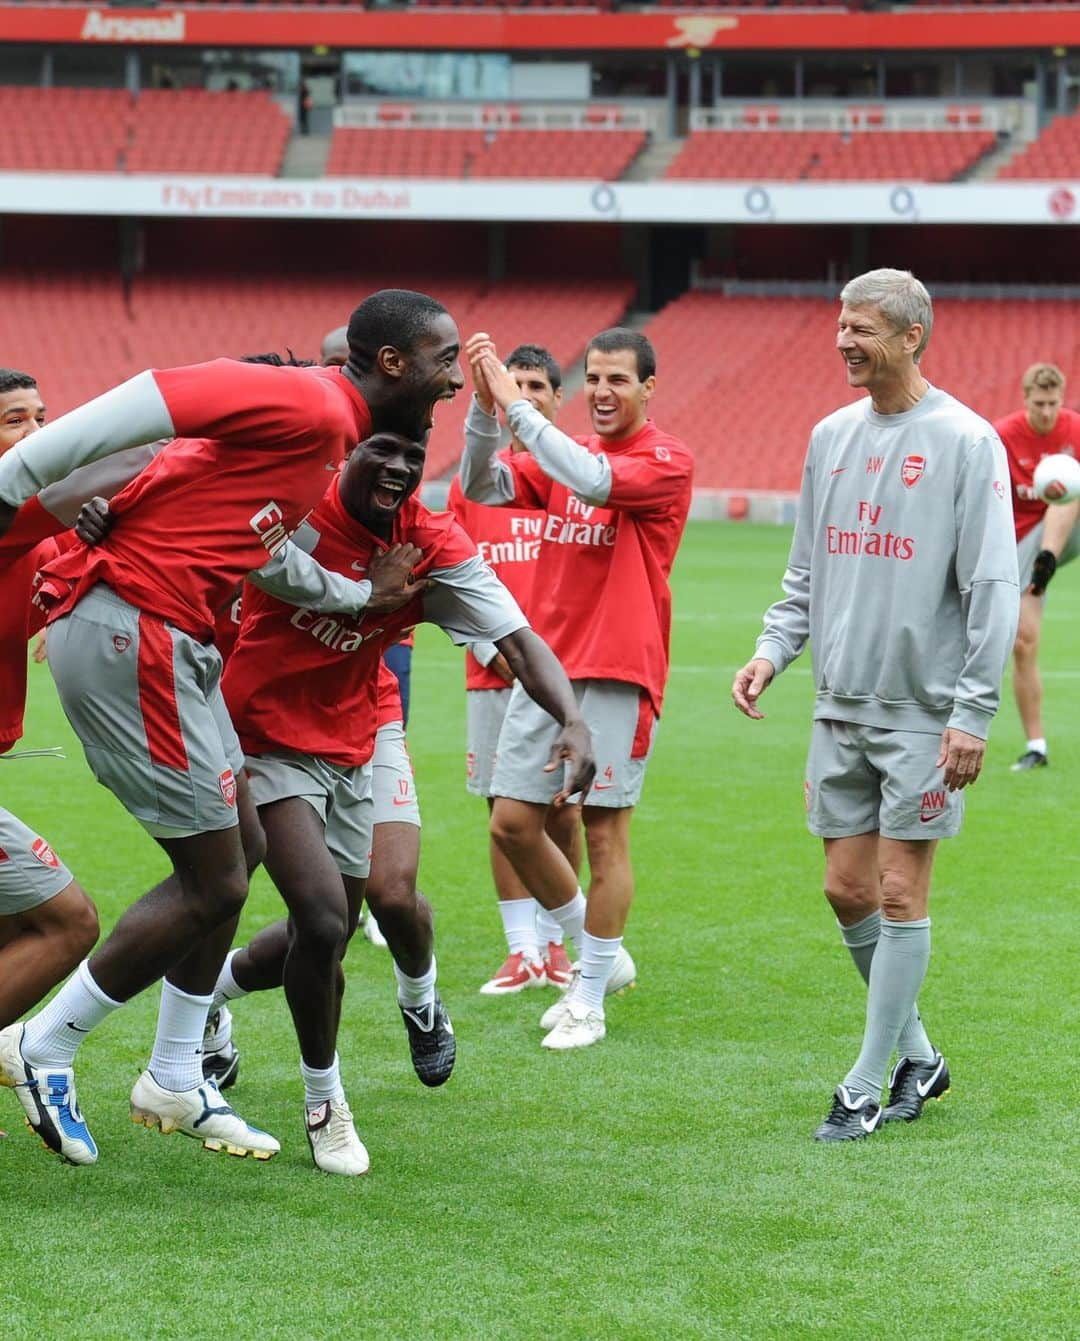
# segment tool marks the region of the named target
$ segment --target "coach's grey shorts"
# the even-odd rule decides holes
[[[73,880],[72,874],[56,855],[47,842],[7,810],[0,808],[0,917],[13,916],[43,904],[67,887]]]
[[[1017,550],[1020,592],[1024,593],[1031,582],[1034,559],[1043,547],[1044,522],[1041,522],[1018,543]],[[1064,566],[1080,555],[1080,523],[1076,523],[1057,562],[1058,569]]]
[[[87,761],[97,780],[113,792],[129,812],[155,837],[182,837],[237,826],[236,779],[244,759],[220,689],[221,657],[213,645],[204,645],[166,621],[138,610],[104,584],[98,584],[66,615],[49,625],[48,659],[66,715],[82,743]]]
[[[301,798],[311,806],[324,824],[326,845],[340,872],[348,877],[365,878],[370,871],[371,841],[374,812],[371,763],[355,766],[339,765],[320,758],[296,753],[281,752],[246,758],[246,767],[253,800],[257,807],[292,798]]]
[[[405,823],[421,828],[421,819],[412,766],[408,753],[403,722],[391,721],[378,728],[373,758],[374,824]]]
[[[591,735],[598,774],[583,804],[611,808],[626,808],[638,804],[658,721],[645,694],[638,686],[612,680],[580,680],[570,682]],[[561,767],[548,774],[543,771],[559,733],[559,724],[530,698],[519,683],[514,685],[499,737],[491,795],[547,805],[563,787],[565,770]]]
[[[502,724],[505,717],[512,690],[509,685],[504,688],[468,690],[466,694],[467,718],[467,733],[466,786],[469,793],[487,798],[492,796],[491,786],[497,755],[497,747]]]
[[[848,837],[877,830],[886,837],[911,841],[952,837],[960,830],[964,810],[963,791],[948,792],[942,780],[943,768],[935,766],[941,745],[941,733],[923,733],[889,730],[833,720],[814,720],[806,772],[805,795],[809,831],[824,838]]]

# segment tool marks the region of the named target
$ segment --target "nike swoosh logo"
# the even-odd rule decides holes
[[[916,1088],[920,1098],[925,1098],[940,1076],[944,1066],[944,1059],[941,1058],[933,1074],[925,1083],[921,1081],[916,1081]]]
[[[599,791],[611,789],[615,784],[609,784],[593,783],[593,790]]]
[[[80,1033],[88,1033],[90,1029],[83,1028],[79,1026],[73,1021],[68,1021],[66,1027]]]
[[[351,565],[350,564],[351,569],[360,572],[365,572],[368,565],[366,561],[353,561]]]
[[[883,1112],[879,1109],[869,1120],[865,1117],[860,1117],[860,1125],[866,1133],[870,1133],[874,1131],[879,1124]]]
[[[398,806],[408,805],[413,803],[413,797],[398,797],[394,796],[392,800],[393,805]]]
[[[847,469],[847,467],[839,467],[831,470],[830,474],[833,476],[837,475],[841,473]]]
[[[937,810],[929,814],[924,815],[920,815],[920,822],[924,823],[929,823],[942,816],[945,814],[945,809]]]
[[[430,1018],[425,1021],[416,1011],[408,1009],[403,1009],[403,1014],[413,1021],[419,1029],[425,1032],[429,1032],[433,1029],[434,1023],[434,1011],[430,1008],[419,1008],[429,1012]]]

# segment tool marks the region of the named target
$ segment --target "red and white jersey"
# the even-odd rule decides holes
[[[392,722],[402,722],[403,716],[400,689],[397,677],[387,666],[384,661],[380,660],[378,671],[377,690],[376,729]]]
[[[606,505],[591,506],[545,474],[531,456],[516,453],[507,460],[515,481],[515,505],[546,511],[530,606],[530,623],[551,647],[571,679],[608,679],[636,684],[644,689],[659,716],[668,672],[671,616],[670,572],[686,522],[692,494],[693,456],[681,440],[660,431],[650,419],[635,436],[615,445],[593,434],[575,439],[590,451],[607,455],[613,478]]]
[[[42,585],[51,620],[67,612],[94,583],[104,582],[139,609],[170,621],[200,641],[211,640],[216,616],[248,572],[261,567],[280,548],[325,492],[327,479],[355,444],[372,431],[367,403],[339,369],[275,367],[223,360],[153,374],[179,436],[109,504],[115,523],[104,541],[91,549],[80,545],[47,568]]]
[[[27,685],[27,640],[44,625],[44,613],[31,602],[35,576],[40,567],[56,557],[76,541],[73,534],[34,499],[20,508],[7,534],[0,539],[0,754],[10,750],[22,734]]]
[[[1050,433],[1039,435],[1032,429],[1024,409],[994,423],[994,427],[1006,449],[1012,485],[1014,522],[1017,542],[1021,540],[1042,521],[1048,505],[1035,495],[1033,474],[1041,459],[1046,455],[1064,454],[1080,457],[1080,414],[1063,407]]]
[[[244,750],[253,756],[286,748],[352,767],[371,758],[379,719],[378,690],[382,651],[425,618],[440,624],[457,641],[496,640],[526,624],[517,605],[477,556],[475,545],[449,513],[432,513],[414,498],[402,504],[394,521],[392,543],[410,542],[423,552],[414,574],[434,578],[436,586],[391,614],[370,616],[328,615],[286,605],[249,583],[245,588],[240,636],[223,678],[223,692]],[[326,569],[360,578],[375,554],[389,547],[344,510],[335,480],[296,540]]]
[[[527,615],[541,543],[544,517],[539,511],[484,505],[467,499],[462,490],[459,477],[455,475],[446,504],[467,533],[476,542],[479,555],[490,565]],[[466,690],[506,689],[506,681],[482,664],[466,649]],[[498,456],[506,461],[511,454],[509,448]]]

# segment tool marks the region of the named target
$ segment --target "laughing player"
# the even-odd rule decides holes
[[[565,760],[570,790],[587,784],[592,774],[589,738],[568,681],[546,645],[531,631],[517,605],[449,514],[433,514],[412,497],[421,480],[426,449],[400,435],[376,434],[358,446],[296,538],[331,573],[399,574],[411,599],[393,608],[373,597],[358,618],[318,616],[290,607],[259,590],[245,594],[240,635],[224,675],[223,690],[244,749],[252,792],[267,838],[266,866],[289,908],[289,921],[268,928],[229,960],[228,975],[243,992],[283,985],[300,1042],[306,1128],[317,1168],[340,1174],[364,1174],[369,1164],[343,1089],[336,1046],[343,985],[341,963],[368,873],[373,815],[371,764],[378,722],[378,685],[382,651],[422,619],[438,624],[459,644],[490,639],[513,668],[524,689],[559,722],[548,767]],[[426,1085],[439,1085],[449,1077],[455,1054],[454,1033],[437,991],[431,908],[412,886],[405,897],[376,909],[394,959],[399,1001],[417,1074]]]

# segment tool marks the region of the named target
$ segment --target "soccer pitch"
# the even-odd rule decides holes
[[[0,1162],[7,1334],[91,1338],[520,1338],[748,1338],[908,1332],[940,1338],[1080,1337],[1080,1208],[1077,799],[1080,789],[1080,565],[1062,572],[1050,588],[1043,649],[1051,767],[1016,776],[1007,768],[1024,746],[1009,687],[960,838],[941,845],[931,906],[935,947],[920,1007],[953,1072],[953,1091],[918,1122],[848,1146],[822,1147],[809,1139],[858,1048],[865,992],[822,898],[820,845],[804,831],[802,780],[812,691],[808,656],[766,693],[760,724],[737,715],[727,696],[733,671],[751,654],[764,607],[777,595],[790,533],[778,527],[691,525],[677,565],[672,674],[665,713],[635,827],[636,900],[626,939],[639,967],[638,989],[609,1003],[607,1041],[570,1055],[542,1053],[537,1020],[551,991],[489,1000],[476,992],[505,954],[486,862],[485,806],[464,793],[464,696],[460,653],[431,628],[418,634],[409,735],[425,821],[421,885],[436,905],[440,985],[459,1038],[458,1068],[446,1088],[426,1092],[413,1075],[387,954],[358,938],[350,950],[341,1042],[343,1078],[373,1168],[360,1180],[315,1171],[304,1138],[296,1045],[282,995],[252,996],[234,1008],[241,1077],[229,1096],[244,1116],[278,1136],[284,1149],[270,1164],[236,1160],[130,1125],[127,1097],[153,1042],[156,988],[105,1023],[78,1057],[79,1096],[101,1152],[93,1169],[63,1167],[23,1130],[15,1097],[0,1090]],[[89,776],[42,667],[35,667],[25,747],[65,744],[68,759],[0,763],[4,802],[47,836],[97,901],[107,930],[127,903],[167,871],[153,844]],[[280,915],[278,896],[260,873],[245,912],[242,937]]]

